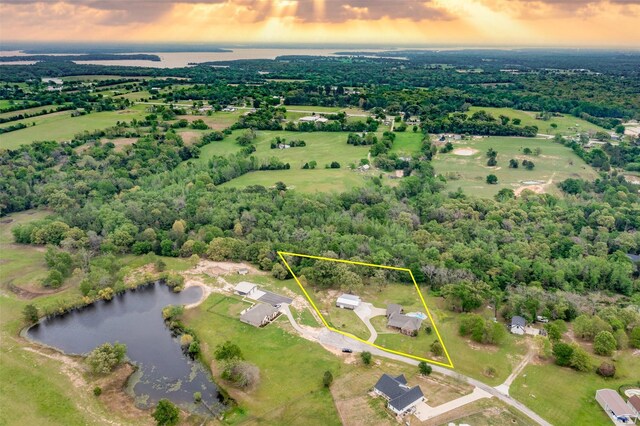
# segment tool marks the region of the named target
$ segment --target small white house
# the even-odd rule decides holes
[[[249,296],[257,290],[257,285],[252,283],[246,282],[243,281],[236,285],[234,289],[235,294],[237,294],[243,296]]]
[[[343,309],[350,309],[352,310],[356,308],[360,305],[361,301],[360,297],[353,295],[347,294],[343,294],[336,300],[336,306]]]
[[[523,317],[519,316],[514,316],[511,320],[511,325],[510,323],[509,329],[512,334],[523,335],[525,334],[526,322],[526,321]]]

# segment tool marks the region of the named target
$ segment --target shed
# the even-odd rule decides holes
[[[524,317],[518,316],[514,316],[511,320],[511,322],[509,328],[510,332],[514,334],[521,335],[525,334],[526,321]]]
[[[252,294],[257,289],[257,285],[252,283],[242,281],[235,286],[234,291],[236,294],[244,296],[248,296]]]
[[[347,294],[343,294],[336,300],[336,306],[340,308],[346,309],[350,309],[352,310],[356,308],[360,305],[361,301],[360,297],[353,295]]]
[[[269,323],[279,315],[279,310],[273,306],[261,303],[250,309],[241,314],[240,319],[243,322],[252,325],[256,327],[261,327]]]
[[[615,391],[611,389],[600,389],[596,391],[595,399],[596,400],[614,423],[615,424],[630,424],[634,423],[637,416],[632,407],[624,401],[620,395]]]

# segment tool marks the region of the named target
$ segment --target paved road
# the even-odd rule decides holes
[[[303,328],[298,325],[287,307],[282,306],[293,327],[307,339],[316,341],[322,344],[339,350],[342,348],[349,348],[356,352],[368,351],[374,355],[396,360],[411,365],[417,366],[419,362],[413,359],[384,351],[339,333],[323,328],[317,332],[317,329],[311,329]],[[499,390],[480,381],[447,368],[436,365],[432,365],[433,371],[449,377],[451,377],[476,387],[486,392],[519,411],[538,424],[544,426],[551,426],[551,424],[523,404],[509,396],[504,394]]]
[[[366,340],[371,343],[375,342],[378,336],[378,333],[372,325],[370,321],[371,318],[377,316],[384,315],[386,314],[386,310],[379,308],[374,307],[371,303],[361,303],[354,311],[356,314],[362,321],[368,329],[370,333],[370,337]]]

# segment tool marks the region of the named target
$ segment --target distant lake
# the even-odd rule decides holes
[[[139,369],[129,380],[128,387],[136,397],[136,404],[142,407],[153,407],[161,398],[166,398],[188,410],[207,413],[206,408],[193,404],[193,392],[201,392],[203,401],[217,413],[225,408],[219,399],[218,389],[200,363],[185,356],[180,348],[179,339],[172,337],[162,318],[162,308],[169,305],[190,304],[200,299],[203,291],[197,287],[188,288],[179,293],[174,293],[166,285],[154,284],[116,296],[109,302],[99,301],[80,310],[46,320],[30,328],[27,332],[29,338],[61,350],[68,354],[85,354],[105,342],[119,342],[127,345],[127,356]]]
[[[246,59],[274,59],[279,56],[292,55],[335,56],[335,52],[346,49],[317,49],[309,48],[305,49],[295,48],[231,48],[232,52],[145,52],[145,54],[154,54],[161,58],[160,62],[137,60],[73,61],[79,64],[110,65],[132,66],[158,68],[175,68],[186,67],[190,63],[199,63],[213,61],[226,61]],[[28,55],[21,51],[0,51],[0,56],[25,56]],[[389,49],[356,49],[360,52],[378,52],[387,50]],[[17,63],[0,63],[1,65]],[[55,54],[58,56],[64,54]]]

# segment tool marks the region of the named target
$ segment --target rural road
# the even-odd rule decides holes
[[[316,341],[321,344],[339,350],[342,348],[349,348],[356,352],[368,351],[374,355],[396,360],[411,365],[418,366],[419,362],[411,358],[387,352],[339,333],[323,328],[317,333],[298,326],[289,309],[285,304],[282,308],[294,328],[306,339]],[[544,426],[551,426],[551,424],[523,404],[495,388],[480,381],[447,368],[436,365],[432,365],[433,371],[446,376],[451,377],[476,387],[516,409],[538,424]]]

